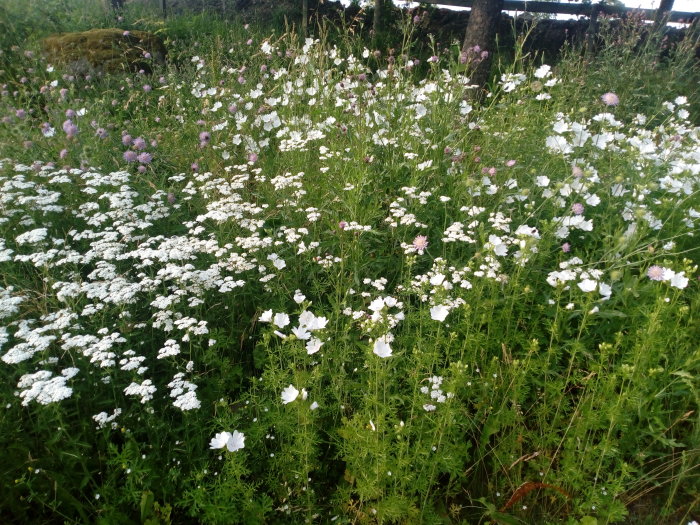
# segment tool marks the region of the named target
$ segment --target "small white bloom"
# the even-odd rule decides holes
[[[430,278],[430,284],[434,286],[438,286],[442,284],[445,278],[445,274],[436,274]]]
[[[375,341],[373,349],[373,353],[382,358],[386,358],[392,355],[392,350],[389,344],[386,340],[386,336],[382,336]]]
[[[597,286],[597,281],[590,279],[584,279],[576,285],[578,285],[578,286],[582,291],[587,293],[595,290]]]
[[[292,402],[297,399],[300,392],[291,384],[283,390],[281,394],[281,398],[284,405]]]
[[[227,443],[231,436],[231,433],[227,432],[216,433],[212,439],[210,443],[210,449],[219,449],[224,447]]]
[[[436,321],[443,322],[446,318],[449,313],[449,309],[444,305],[438,305],[431,308],[430,311],[431,319]]]
[[[547,65],[548,64],[544,64],[538,68],[534,73],[535,78],[540,78],[540,79],[548,77],[551,73],[551,66]]]
[[[686,272],[680,272],[674,274],[670,279],[670,286],[680,289],[686,288],[690,280],[683,274]]]
[[[219,449],[226,446],[231,453],[244,448],[245,444],[245,435],[237,430],[232,433],[226,432],[217,433],[210,443],[210,449]]]
[[[276,326],[280,328],[284,328],[285,326],[289,325],[290,322],[289,317],[286,313],[277,313],[274,317],[272,323]]]
[[[306,344],[306,350],[308,355],[311,355],[319,351],[324,342],[317,338],[311,337]]]
[[[306,340],[310,338],[311,337],[311,333],[303,326],[297,326],[299,327],[292,328],[292,332],[298,339],[302,340]]]
[[[238,450],[243,449],[245,445],[245,438],[244,434],[235,430],[231,435],[226,444],[229,451],[234,452]]]
[[[271,309],[262,313],[258,320],[261,322],[271,322],[272,318],[273,311]]]

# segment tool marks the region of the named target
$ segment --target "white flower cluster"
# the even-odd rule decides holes
[[[430,386],[422,386],[420,390],[422,394],[429,395],[431,401],[427,403],[423,404],[423,409],[427,412],[431,412],[437,410],[437,405],[433,403],[441,404],[454,397],[454,393],[450,392],[444,393],[441,387],[444,380],[442,376],[433,376],[426,378]]]

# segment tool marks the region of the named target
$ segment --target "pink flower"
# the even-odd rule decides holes
[[[412,244],[415,250],[421,255],[426,248],[427,250],[428,244],[427,236],[422,235],[418,235],[413,240]]]
[[[66,134],[66,136],[70,138],[75,136],[78,132],[78,127],[69,119],[64,122],[62,128],[63,126],[63,129]]]
[[[568,243],[564,243],[561,248],[563,253],[569,253],[571,249],[571,247],[570,243],[566,242]]]
[[[146,152],[143,152],[139,154],[137,158],[140,163],[143,164],[149,164],[152,160],[152,155]]]
[[[582,215],[584,211],[584,207],[583,204],[579,203],[574,203],[571,208],[573,213],[576,215]]]
[[[601,100],[605,105],[610,106],[617,106],[620,102],[619,98],[615,93],[611,92],[607,92],[601,96]]]
[[[657,265],[652,265],[647,271],[647,277],[652,280],[656,281],[660,281],[664,280],[664,276],[665,270],[664,268]]]

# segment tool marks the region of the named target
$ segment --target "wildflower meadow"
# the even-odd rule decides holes
[[[0,36],[0,446],[0,519],[3,523],[202,524],[309,523],[687,524],[700,519],[700,79],[697,26],[671,44],[639,21],[602,22],[600,47],[593,56],[574,44],[551,63],[523,50],[524,34],[513,49],[496,49],[492,79],[482,97],[468,77],[481,50],[462,52],[459,43],[414,38],[414,10],[394,20],[393,41],[376,45],[348,25],[317,24],[305,38],[286,28],[198,13],[167,18],[129,3],[118,19],[98,2],[89,10],[70,0],[46,2],[45,14],[9,0],[0,9],[13,28]],[[162,63],[143,50],[143,68],[112,73],[50,61],[39,43],[46,33],[95,28],[150,31],[163,38],[169,55]]]

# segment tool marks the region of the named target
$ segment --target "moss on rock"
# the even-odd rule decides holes
[[[92,69],[112,73],[126,71],[137,71],[141,69],[150,71],[153,61],[162,63],[165,59],[166,51],[162,41],[158,36],[151,33],[136,30],[127,32],[123,30],[114,28],[96,29],[83,32],[65,33],[46,37],[42,42],[43,48],[49,60],[66,66],[78,72],[84,69]],[[151,59],[145,59],[145,53],[151,53]]]

